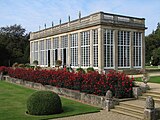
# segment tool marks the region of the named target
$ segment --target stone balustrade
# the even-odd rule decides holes
[[[124,26],[128,27],[127,26],[131,28],[132,27],[134,28],[145,29],[145,22],[144,24],[145,19],[143,18],[138,18],[125,16],[113,14],[106,13],[102,12],[98,12],[85,17],[81,18],[71,21],[62,24],[56,25],[56,26],[41,30],[36,32],[32,32],[30,35],[30,40],[33,40],[47,37],[52,36],[59,34],[64,33],[89,27],[97,25],[102,25],[104,24],[118,26],[118,27],[123,26],[124,28]]]

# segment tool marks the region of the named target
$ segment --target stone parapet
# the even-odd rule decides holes
[[[38,39],[52,36],[60,34],[69,32],[94,26],[98,25],[102,25],[113,26],[118,27],[135,28],[144,30],[145,28],[145,22],[144,24],[145,19],[144,18],[140,18],[125,16],[121,15],[111,14],[102,12],[98,12],[96,13],[95,13],[85,17],[64,23],[53,27],[41,30],[36,32],[32,32],[30,35],[30,41]]]

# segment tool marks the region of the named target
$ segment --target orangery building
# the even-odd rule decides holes
[[[42,67],[54,67],[56,63],[55,61],[60,60],[62,61],[62,65],[70,66],[73,68],[83,67],[82,68],[94,67],[94,69],[98,69],[99,71],[111,69],[115,69],[116,70],[121,69],[144,68],[145,64],[145,40],[144,36],[146,27],[145,26],[145,18],[140,18],[121,15],[106,13],[102,12],[97,12],[82,18],[80,13],[79,18],[75,20],[71,21],[69,16],[67,23],[61,23],[61,19],[59,25],[54,26],[37,31],[30,34],[30,63],[33,63],[34,60],[37,60],[39,65]]]

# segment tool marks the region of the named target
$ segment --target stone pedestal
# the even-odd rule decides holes
[[[142,95],[142,89],[141,91],[140,87],[134,87],[132,88],[133,92],[133,96],[136,98],[139,98],[137,97]]]
[[[106,104],[106,110],[109,111],[111,111],[109,110],[114,108],[114,104],[113,100],[105,100]]]
[[[146,99],[146,102],[144,112],[144,119],[147,120],[156,120],[156,115],[155,104],[154,99],[150,96],[149,95]]]
[[[105,104],[106,108],[107,109],[105,110],[110,111],[110,109],[114,108],[114,104],[112,96],[112,92],[109,90],[108,90],[105,97],[106,98],[105,102],[106,106]]]
[[[155,111],[155,109],[145,109],[144,112],[144,119],[147,120],[156,120]]]

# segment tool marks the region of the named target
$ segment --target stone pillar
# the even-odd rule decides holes
[[[58,53],[58,60],[61,60],[61,36],[59,36],[58,43],[59,41]]]
[[[113,48],[113,60],[114,70],[118,71],[118,30],[114,30],[114,35]]]
[[[44,39],[44,52],[45,50],[44,55],[44,66],[46,67],[48,63],[47,63],[46,59],[47,61],[47,56],[46,52],[47,54],[46,43],[46,39]]]
[[[142,94],[142,89],[141,91],[140,87],[133,87],[132,89],[133,95],[137,100],[139,95],[140,97]]]
[[[71,63],[71,47],[70,49],[71,45],[70,34],[68,34],[68,63],[67,61],[68,65],[69,67]]]
[[[106,110],[109,111],[110,111],[110,109],[114,108],[114,103],[112,97],[112,93],[109,89],[106,94],[106,101],[105,99],[106,106]]]
[[[78,32],[78,65],[80,68],[81,64],[81,34],[82,33]]]
[[[143,31],[142,36],[142,58],[141,56],[142,62],[142,69],[145,69],[145,35]]]
[[[149,95],[146,99],[146,103],[144,111],[144,119],[147,120],[156,120],[156,115],[155,112],[156,114],[155,108],[155,104],[153,98],[150,96]]]
[[[134,68],[133,67],[133,31],[131,31],[130,34],[130,57],[129,55],[130,61],[130,69]]]
[[[53,62],[53,36],[51,39],[51,44],[50,57],[50,66],[52,67],[54,63]]]
[[[93,34],[91,29],[90,31],[90,66],[93,67],[93,58],[94,60],[93,55]]]
[[[104,56],[103,52],[104,54],[103,47],[104,49],[103,42],[103,32],[101,27],[99,28],[98,29],[98,68],[99,72],[102,72],[104,68],[104,64],[103,66],[104,60]]]
[[[30,40],[30,64],[34,63],[33,62],[33,61],[32,50],[33,52],[32,47],[32,43],[34,46],[34,42],[31,42]]]
[[[38,63],[40,66],[40,41],[38,41]]]

